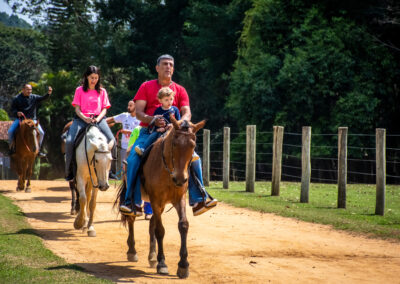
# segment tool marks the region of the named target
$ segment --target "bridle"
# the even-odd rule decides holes
[[[21,138],[23,142],[23,143],[27,149],[29,153],[30,152],[34,153],[36,151],[32,151],[29,147],[25,139],[24,135],[22,135],[21,126],[22,126],[22,122],[23,120],[27,120],[26,116],[23,114],[22,113],[23,119],[19,118],[19,129],[21,132]],[[27,127],[32,128],[38,133],[39,133],[39,132],[38,128],[34,123],[33,127],[29,126]]]
[[[175,170],[174,161],[174,157],[173,153],[174,153],[175,144],[173,140],[172,139],[171,146],[171,153],[172,170],[168,167],[164,154],[164,147],[166,136],[164,136],[162,141],[161,144],[161,152],[163,164],[164,167],[172,178]],[[195,140],[196,140],[196,136],[192,133],[187,132],[180,130],[174,130],[181,135],[193,135]],[[190,168],[191,164],[192,161],[190,161],[188,166],[188,170]],[[191,127],[193,126],[188,126]]]
[[[95,124],[92,123],[88,125],[85,130],[85,151],[86,159],[88,167],[90,177],[93,188],[99,188],[99,185],[97,181],[97,184],[97,185],[94,184],[91,170],[90,165],[91,164],[93,164],[94,171],[97,180],[98,181],[98,177],[96,168],[95,159],[96,154],[106,154],[111,153],[110,151],[98,150],[95,151],[92,159],[90,163],[89,161],[87,149],[87,134],[89,130],[92,126],[99,127]]]

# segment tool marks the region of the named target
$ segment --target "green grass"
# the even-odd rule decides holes
[[[11,200],[0,194],[0,283],[113,283],[106,280],[96,278],[87,274],[83,273],[83,269],[75,265],[69,264],[59,257],[55,255],[49,250],[45,248],[40,237],[38,237],[34,230],[29,227],[24,218],[23,213],[19,211],[19,208],[12,204]]]
[[[271,196],[271,182],[257,182],[255,188],[255,193],[249,193],[245,191],[245,182],[231,182],[229,190],[223,189],[222,182],[211,182],[208,190],[215,198],[229,204],[239,207],[245,207],[257,211],[273,213],[283,216],[311,222],[331,225],[337,229],[361,233],[365,234],[370,237],[400,240],[400,186],[386,186],[386,197],[385,216],[374,215],[375,209],[375,195],[376,197],[375,185],[347,185],[347,209],[337,209],[337,185],[319,184],[312,184],[310,188],[309,197],[309,203],[300,203],[300,183],[281,182],[280,196]]]

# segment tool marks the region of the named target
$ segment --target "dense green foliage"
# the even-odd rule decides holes
[[[31,26],[24,20],[15,15],[13,15],[9,16],[8,14],[4,12],[0,12],[0,22],[7,26],[13,27],[26,28],[31,28]]]
[[[9,119],[9,117],[7,113],[4,109],[0,109],[0,121],[8,121]]]
[[[271,196],[271,183],[261,182],[256,183],[255,189],[255,193],[249,193],[245,191],[245,183],[238,182],[230,183],[230,190],[222,190],[222,183],[211,183],[208,191],[216,198],[230,204],[235,206],[248,208],[262,212],[275,213],[281,216],[290,217],[309,222],[331,225],[335,228],[338,229],[362,233],[374,237],[394,239],[400,240],[400,192],[398,186],[388,186],[386,191],[387,201],[384,217],[375,215],[375,204],[376,190],[374,185],[349,185],[347,189],[347,205],[346,209],[337,209],[337,199],[338,193],[336,185],[316,184],[311,184],[309,199],[309,203],[300,203],[300,183],[281,183],[280,190],[280,196]]]
[[[15,57],[25,58],[25,53],[35,49],[34,57],[45,58],[29,66],[29,73],[5,60],[8,70],[19,70],[15,73],[10,72],[0,79],[0,86],[15,87],[6,94],[15,94],[16,87],[26,81],[36,81],[41,73],[56,74],[63,69],[75,78],[79,78],[88,64],[101,66],[103,83],[110,95],[112,106],[107,115],[113,115],[125,111],[128,100],[132,98],[143,81],[155,78],[155,61],[160,54],[169,53],[175,57],[175,81],[185,86],[189,93],[194,122],[208,117],[207,129],[220,132],[223,126],[230,126],[233,132],[243,132],[245,125],[256,124],[258,131],[271,131],[273,125],[284,125],[285,131],[299,133],[304,125],[311,125],[314,133],[337,133],[337,126],[348,126],[350,133],[373,133],[376,127],[384,127],[391,133],[400,133],[400,114],[397,110],[399,103],[400,51],[399,24],[400,4],[393,0],[344,1],[256,0],[217,1],[213,0],[146,1],[98,0],[73,1],[53,0],[7,0],[15,9],[36,19],[34,47],[21,50],[12,45],[8,51],[2,46],[16,39],[1,40],[0,47]],[[63,115],[63,123],[73,115],[73,109],[65,102],[44,110],[47,118]],[[336,145],[336,138],[321,136],[311,142],[321,145]],[[351,144],[361,147],[371,147],[371,140],[365,141],[360,137],[351,137]],[[312,153],[319,156],[334,156],[337,150],[317,149]],[[350,154],[359,158],[371,154],[360,151]],[[78,79],[66,88],[73,91],[73,84],[78,85]],[[17,40],[22,31],[18,29],[15,36]],[[397,148],[394,140],[387,143]],[[237,142],[244,142],[243,137],[238,137]],[[58,95],[65,96],[64,88]],[[55,94],[59,91],[59,86],[53,90]],[[50,68],[44,70],[46,62]]]
[[[39,79],[41,74],[47,69],[47,42],[45,37],[41,32],[29,29],[8,27],[0,23],[0,106],[9,103],[12,97],[18,94],[24,83]]]
[[[59,257],[53,254],[50,250],[46,249],[35,231],[30,228],[26,222],[23,215],[15,205],[7,198],[0,194],[0,282],[3,283],[111,283],[103,279],[99,279],[82,272],[82,268],[75,265],[69,264]]]

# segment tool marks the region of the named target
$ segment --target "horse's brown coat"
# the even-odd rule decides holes
[[[165,258],[163,248],[163,240],[165,232],[162,222],[161,215],[169,202],[175,207],[179,217],[178,228],[181,236],[180,259],[177,274],[180,278],[186,278],[189,274],[189,264],[187,260],[188,255],[186,241],[189,226],[186,215],[186,194],[188,186],[189,173],[188,171],[196,143],[196,138],[195,133],[205,125],[205,121],[195,124],[189,123],[185,121],[177,121],[171,116],[171,120],[174,126],[166,136],[157,140],[154,145],[143,167],[142,182],[142,196],[144,200],[148,199],[151,203],[153,211],[153,215],[150,221],[150,250],[148,258],[150,264],[153,268],[157,263],[157,272],[161,274],[167,274],[168,270],[165,262]],[[128,222],[129,228],[128,244],[129,248],[127,253],[129,261],[137,261],[133,229],[134,225],[135,217],[129,218],[124,217],[123,220]],[[156,240],[158,247],[158,253],[156,258]],[[120,199],[122,196],[120,191]]]
[[[12,160],[12,165],[14,169],[18,175],[18,183],[17,190],[24,190],[24,188],[26,192],[31,192],[30,185],[30,181],[33,167],[35,159],[39,151],[39,132],[37,127],[38,123],[35,124],[33,120],[29,119],[24,119],[20,124],[16,134],[15,142],[16,152],[11,156]],[[24,185],[27,179],[26,189]]]

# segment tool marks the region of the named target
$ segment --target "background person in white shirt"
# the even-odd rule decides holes
[[[122,123],[122,127],[121,134],[122,132],[121,147],[120,153],[121,159],[121,166],[122,168],[122,163],[126,158],[126,153],[128,146],[129,138],[131,134],[132,131],[138,126],[140,122],[136,117],[136,113],[135,102],[132,100],[128,102],[127,112],[125,112],[109,118],[107,118],[107,123],[112,125],[114,123]]]

